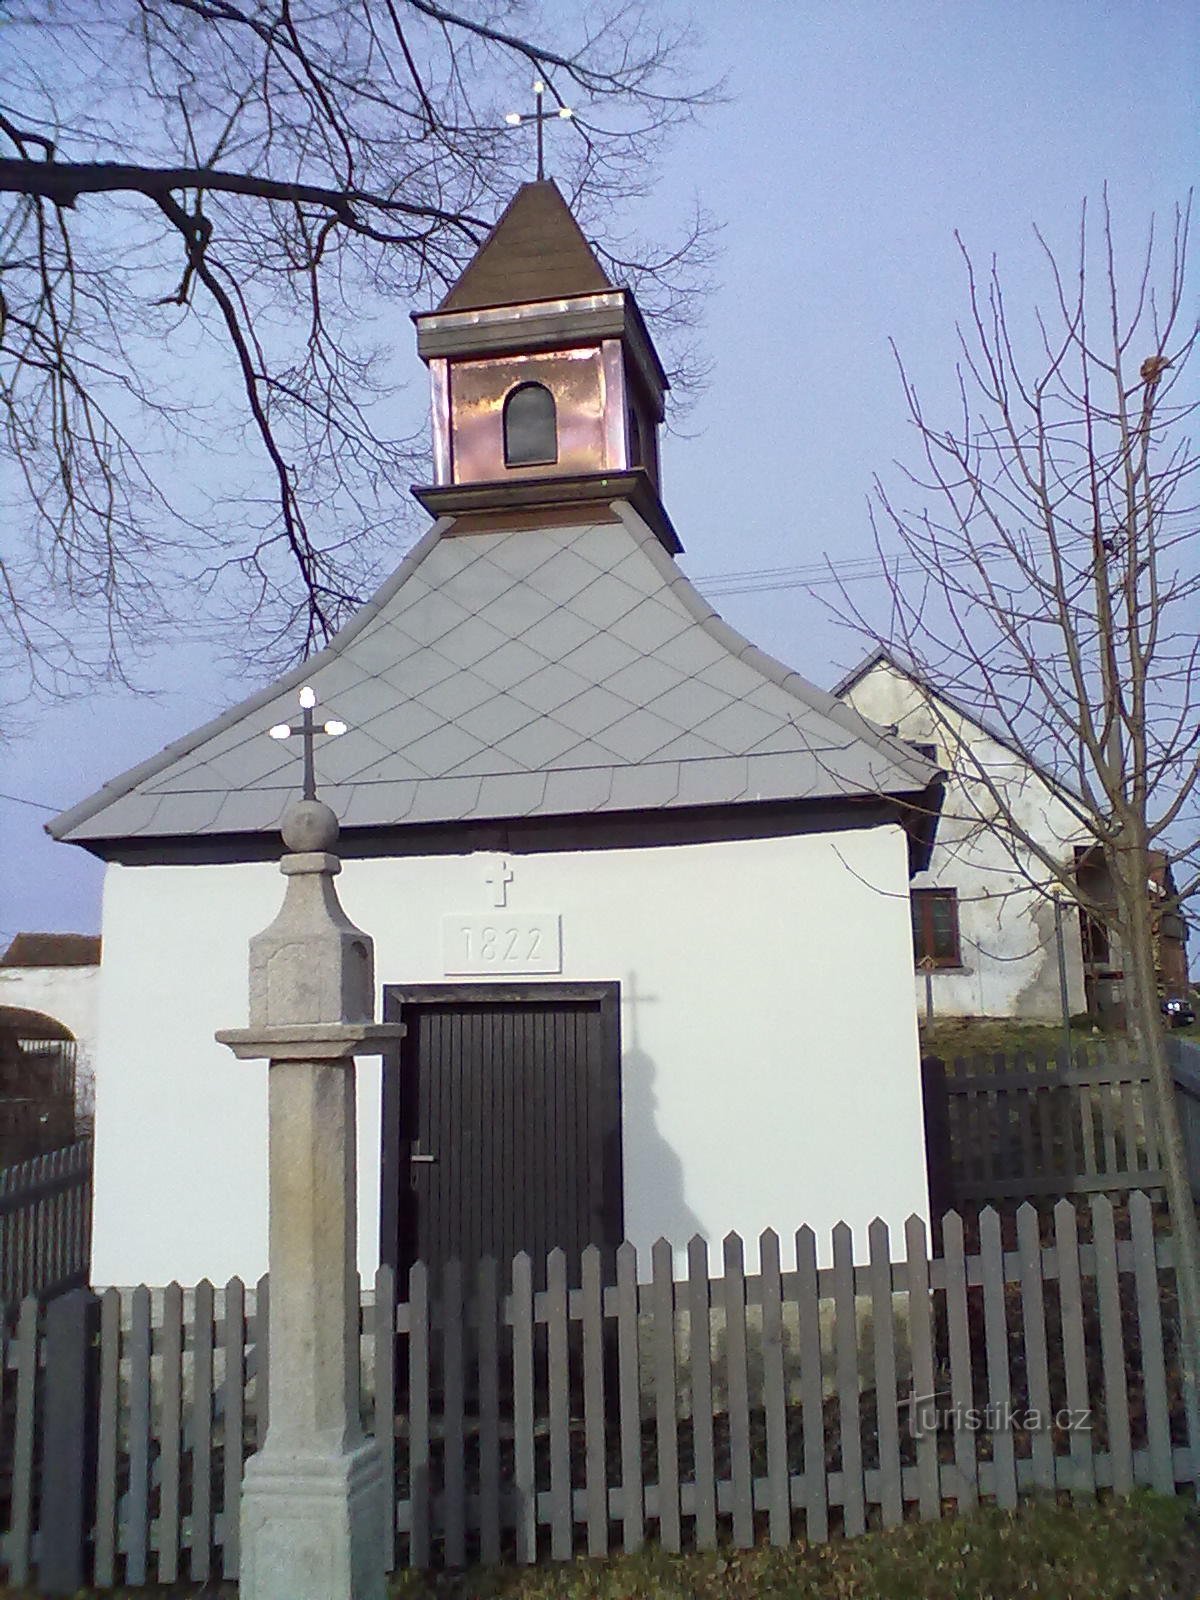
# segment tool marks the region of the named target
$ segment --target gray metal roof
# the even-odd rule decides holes
[[[284,678],[108,785],[48,825],[54,837],[79,842],[210,836],[275,830],[301,779],[294,745],[267,738],[267,728],[294,716],[298,686],[312,684],[322,714],[350,724],[344,737],[319,741],[316,760],[320,790],[347,829],[794,799],[823,800],[920,792],[937,770],[906,745],[748,643],[717,616],[626,502],[615,502],[616,519],[578,526],[455,534],[448,518],[434,525],[381,590],[326,649]]]

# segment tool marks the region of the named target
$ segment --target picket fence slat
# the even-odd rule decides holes
[[[133,1293],[128,1347],[130,1362],[129,1443],[129,1486],[127,1494],[125,1568],[126,1583],[140,1586],[147,1581],[149,1550],[150,1455],[152,1410],[151,1365],[152,1346],[151,1299],[148,1287],[140,1286]]]
[[[1070,1201],[1062,1200],[1054,1208],[1062,1340],[1066,1380],[1066,1405],[1074,1417],[1080,1417],[1090,1410],[1085,1349],[1083,1293],[1076,1212]],[[1071,1490],[1078,1498],[1095,1492],[1096,1483],[1090,1433],[1078,1426],[1070,1429],[1070,1451],[1072,1474]]]
[[[159,1500],[157,1580],[164,1583],[174,1583],[179,1571],[182,1402],[183,1297],[179,1283],[171,1283],[164,1292],[161,1346],[161,1376],[162,1402],[158,1432]]]
[[[535,1447],[534,1320],[532,1262],[528,1254],[523,1252],[514,1259],[512,1269],[512,1305],[514,1472],[513,1483],[517,1503],[516,1524],[516,1549],[518,1563],[531,1564],[537,1560],[537,1512]]]
[[[568,1302],[567,1259],[564,1251],[559,1248],[550,1252],[547,1261],[547,1329],[549,1440],[550,1449],[551,1555],[556,1560],[569,1560],[573,1547],[573,1510],[570,1480],[570,1410],[568,1356]]]
[[[1022,1332],[1024,1344],[1028,1405],[1046,1425],[1033,1430],[1031,1442],[1032,1480],[1036,1488],[1049,1494],[1055,1487],[1052,1439],[1048,1424],[1051,1413],[1051,1401],[1042,1270],[1043,1262],[1037,1210],[1027,1202],[1019,1208],[1017,1215],[1018,1254],[1022,1304]]]
[[[698,1550],[715,1549],[717,1539],[716,1481],[713,1414],[711,1305],[707,1240],[694,1235],[687,1247],[687,1301],[689,1325],[694,1472],[695,1537]]]
[[[462,1265],[457,1259],[446,1263],[442,1276],[441,1308],[443,1375],[442,1434],[443,1531],[447,1564],[458,1567],[466,1565],[465,1485],[464,1429],[465,1405],[463,1333],[464,1305]]]
[[[374,1281],[374,1299],[370,1324],[373,1346],[374,1391],[373,1398],[373,1424],[382,1477],[388,1497],[384,1530],[384,1553],[385,1571],[392,1572],[396,1564],[396,1518],[394,1494],[390,1492],[395,1482],[396,1449],[395,1430],[396,1405],[395,1384],[395,1272],[392,1266],[384,1264],[377,1269]]]
[[[876,1431],[879,1459],[879,1497],[884,1527],[896,1527],[903,1521],[903,1496],[901,1468],[896,1352],[889,1229],[882,1219],[875,1218],[868,1228],[870,1293],[875,1385]]]
[[[1138,1328],[1138,1350],[1142,1373],[1151,1487],[1168,1495],[1174,1488],[1174,1471],[1170,1430],[1166,1369],[1152,1210],[1151,1203],[1145,1194],[1135,1194],[1130,1200],[1130,1222],[1133,1247]]]
[[[418,1261],[409,1273],[409,1475],[410,1525],[409,1565],[416,1567],[427,1566],[430,1554],[430,1388],[429,1384],[430,1358],[428,1272],[424,1263]]]
[[[732,1528],[735,1547],[748,1548],[754,1544],[753,1509],[753,1487],[751,1463],[745,1273],[743,1243],[736,1234],[729,1234],[723,1242],[724,1294],[729,1441],[732,1491]]]
[[[269,1420],[269,1326],[270,1310],[268,1277],[264,1274],[258,1281],[255,1290],[254,1332],[255,1376],[255,1450],[261,1450],[264,1446]]]
[[[1139,1138],[1134,1094],[1135,1086],[1129,1082],[1119,1085],[1124,1153],[1123,1165],[1128,1169],[1138,1170],[1141,1165],[1139,1157],[1142,1153],[1142,1142]]]
[[[983,1275],[985,1350],[989,1403],[1003,1413],[1011,1403],[1011,1374],[1008,1345],[1005,1300],[1005,1280],[1000,1217],[990,1206],[980,1214],[980,1256]],[[1011,1427],[1004,1424],[991,1427],[993,1489],[998,1505],[1005,1509],[1015,1508],[1017,1501],[1015,1442]]]
[[[825,1441],[820,1316],[816,1237],[812,1228],[805,1226],[795,1232],[795,1248],[797,1279],[796,1298],[800,1329],[801,1410],[804,1452],[803,1472],[804,1486],[805,1536],[811,1542],[821,1542],[828,1538],[828,1488],[825,1461]]]
[[[608,1498],[605,1421],[603,1293],[603,1265],[600,1250],[592,1244],[584,1250],[581,1261],[582,1293],[581,1300],[585,1458],[587,1553],[593,1557],[608,1554]]]
[[[1100,1323],[1104,1399],[1111,1472],[1111,1488],[1124,1496],[1133,1490],[1134,1478],[1131,1429],[1121,1315],[1116,1242],[1112,1204],[1105,1195],[1091,1198],[1092,1233],[1096,1254],[1096,1286]]]
[[[636,1552],[643,1544],[645,1507],[642,1472],[638,1340],[637,1258],[634,1246],[626,1241],[616,1251],[618,1334],[619,1410],[621,1444],[621,1467],[623,1546],[626,1555]]]
[[[189,1574],[194,1581],[207,1582],[212,1570],[213,1527],[212,1514],[214,1339],[214,1286],[207,1280],[202,1280],[195,1289],[193,1316],[193,1398],[192,1499]]]
[[[847,1225],[839,1222],[832,1235],[834,1282],[835,1362],[840,1435],[843,1525],[847,1536],[864,1532],[866,1527],[865,1492],[862,1456],[857,1327],[852,1233]]]
[[[28,1297],[21,1302],[17,1330],[16,1412],[14,1426],[9,1573],[14,1584],[21,1585],[28,1583],[32,1569],[33,1497],[36,1424],[39,1312],[36,1298]]]
[[[1114,1103],[1114,1097],[1118,1087],[1107,1082],[1099,1091],[1101,1102],[1101,1129],[1104,1134],[1104,1170],[1114,1173],[1117,1168],[1117,1108]]]
[[[905,1256],[908,1296],[907,1305],[912,1366],[911,1379],[912,1408],[910,1415],[915,1416],[917,1398],[935,1396],[933,1307],[929,1284],[927,1237],[923,1219],[910,1215],[905,1225]],[[937,1520],[941,1512],[941,1496],[936,1433],[919,1428],[915,1444],[919,1513],[922,1520]]]
[[[499,1562],[501,1549],[500,1475],[499,1419],[500,1415],[498,1270],[496,1260],[489,1256],[481,1261],[478,1273],[477,1331],[479,1358],[480,1540],[480,1559],[487,1564]]]
[[[962,1219],[955,1213],[950,1213],[943,1221],[945,1287],[951,1403],[956,1414],[962,1416],[974,1406],[967,1294],[967,1278]],[[960,1510],[974,1508],[978,1499],[978,1466],[974,1432],[966,1428],[956,1428],[953,1441],[955,1472],[953,1486],[955,1500]]]
[[[236,1580],[239,1571],[240,1541],[239,1501],[242,1478],[246,1368],[245,1351],[246,1332],[244,1283],[235,1276],[225,1285],[224,1296],[221,1350],[224,1375],[221,1393],[223,1421],[222,1438],[223,1462],[223,1576],[230,1581]]]
[[[660,1239],[653,1245],[651,1254],[652,1270],[650,1306],[654,1319],[655,1334],[653,1348],[655,1430],[656,1436],[659,1540],[664,1549],[675,1553],[681,1549],[676,1362],[674,1316],[673,1251],[668,1240]]]
[[[96,1451],[96,1517],[94,1559],[94,1574],[97,1585],[105,1589],[114,1585],[117,1544],[117,1475],[121,1315],[120,1292],[110,1287],[101,1296],[97,1444]]]
[[[762,1312],[763,1399],[766,1423],[769,1535],[772,1545],[783,1546],[791,1540],[791,1504],[787,1449],[787,1411],[783,1343],[783,1296],[779,1237],[772,1229],[761,1234],[759,1247]]]

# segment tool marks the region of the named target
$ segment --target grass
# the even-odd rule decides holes
[[[1062,1047],[1063,1033],[1061,1023],[1050,1024],[1005,1018],[935,1017],[932,1023],[920,1020],[922,1052],[939,1054],[949,1059],[977,1054],[1010,1053],[1021,1050],[1050,1055]],[[1072,1027],[1072,1042],[1074,1048],[1117,1038],[1121,1035],[1099,1033],[1084,1025]],[[1171,1030],[1170,1036],[1200,1043],[1200,1022],[1185,1028]]]
[[[1128,1499],[1080,1504],[1028,1503],[1012,1514],[992,1510],[821,1545],[669,1556],[653,1547],[635,1556],[524,1569],[498,1568],[459,1574],[402,1574],[393,1581],[392,1600],[1028,1600],[1195,1600],[1200,1593],[1200,1517],[1193,1502],[1140,1492]],[[207,1600],[235,1600],[235,1587],[185,1585],[117,1591],[131,1600],[166,1600],[167,1595]],[[0,1591],[9,1600],[17,1600],[17,1591]]]
[[[938,1054],[948,1058],[1024,1050],[1040,1054],[1051,1054],[1062,1046],[1063,1034],[1062,1026],[1003,1018],[937,1018],[931,1023],[920,1021],[922,1052]],[[1089,1032],[1073,1029],[1072,1038],[1075,1045],[1089,1043],[1093,1037]]]

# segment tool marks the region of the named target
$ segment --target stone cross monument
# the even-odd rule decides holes
[[[380,1054],[404,1027],[374,1022],[373,941],[346,918],[333,881],[342,866],[333,850],[339,831],[337,817],[306,785],[310,796],[293,803],[283,819],[285,898],[275,922],[250,941],[249,1027],[217,1033],[239,1058],[269,1060],[269,1425],[263,1447],[247,1464],[241,1502],[240,1585],[241,1600],[384,1600],[384,1518],[392,1513],[392,1485],[384,1482],[378,1448],[362,1433],[359,1411],[359,1314],[356,1254],[355,1056]],[[311,771],[312,691],[302,691],[307,773]]]

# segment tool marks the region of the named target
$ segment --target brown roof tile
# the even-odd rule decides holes
[[[99,965],[101,958],[101,937],[74,933],[21,932],[16,934],[0,961],[0,967],[58,967]]]

